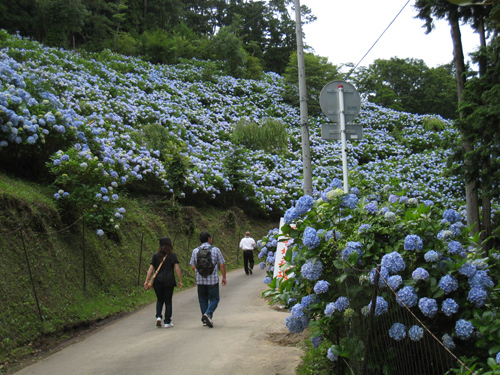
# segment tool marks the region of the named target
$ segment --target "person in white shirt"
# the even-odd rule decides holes
[[[246,275],[252,274],[252,272],[254,265],[254,254],[253,252],[256,246],[256,243],[254,239],[250,237],[250,232],[247,231],[244,238],[240,241],[239,247],[243,250],[244,266]]]

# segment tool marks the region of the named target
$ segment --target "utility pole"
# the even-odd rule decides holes
[[[310,146],[308,122],[307,94],[306,89],[306,84],[305,67],[303,47],[303,40],[301,22],[300,0],[295,0],[296,29],[297,49],[298,71],[300,106],[300,117],[302,140],[303,175],[303,183],[304,195],[312,195],[312,178],[311,161]]]

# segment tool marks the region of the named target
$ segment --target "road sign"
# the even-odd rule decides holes
[[[341,140],[341,133],[342,135],[341,125],[337,124],[322,124],[321,129],[321,135],[322,139],[329,140]],[[363,139],[363,129],[362,125],[345,125],[345,132],[347,140],[359,140]]]
[[[341,111],[339,103],[339,86],[343,88],[344,100],[344,108],[345,122],[348,123],[354,119],[360,112],[361,100],[359,93],[352,84],[342,81],[332,81],[325,85],[320,94],[320,107],[327,118],[336,123],[340,123],[340,111]]]

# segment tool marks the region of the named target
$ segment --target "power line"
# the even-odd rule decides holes
[[[369,49],[364,55],[354,68],[352,68],[346,76],[345,79],[347,79],[352,73],[360,64],[369,53],[374,47],[389,28],[399,16],[411,0],[408,0],[398,13],[381,34]]]

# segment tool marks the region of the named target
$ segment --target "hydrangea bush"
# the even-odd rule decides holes
[[[498,293],[498,256],[494,250],[488,253],[482,249],[477,236],[471,237],[460,213],[425,200],[409,199],[395,187],[386,185],[378,191],[353,188],[348,195],[338,188],[319,194],[307,211],[292,206],[285,215],[285,223],[280,233],[266,236],[266,242],[284,235],[292,239],[292,245],[288,247],[283,270],[287,269],[288,278],[273,278],[265,295],[290,307],[291,315],[285,320],[290,332],[301,332],[309,326],[313,329],[316,347],[320,336],[327,356],[334,361],[343,356],[350,361],[363,356],[364,334],[373,307],[375,336],[371,345],[385,349],[389,357],[370,356],[370,367],[381,368],[388,360],[403,356],[410,358],[411,345],[427,339],[428,351],[436,351],[440,344],[433,345],[430,332],[447,348],[470,365],[491,371],[497,366],[495,357],[500,350],[500,314],[497,319]],[[452,357],[443,358],[443,367],[459,366]],[[406,322],[401,319],[408,309],[418,318]],[[372,307],[372,291],[378,278],[376,304]],[[305,297],[313,301],[305,306]],[[363,181],[358,181],[357,186],[364,186]]]

